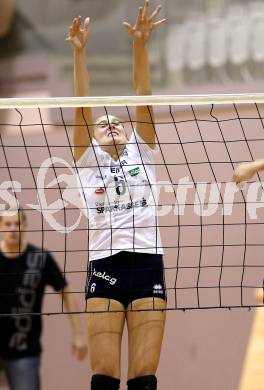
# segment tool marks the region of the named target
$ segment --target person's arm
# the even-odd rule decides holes
[[[163,23],[166,19],[163,19],[157,22],[154,22],[155,17],[159,12],[162,6],[158,6],[150,16],[148,15],[148,11],[150,0],[145,0],[145,4],[144,7],[140,7],[135,25],[132,27],[129,23],[125,22],[123,24],[127,29],[129,34],[133,40],[133,86],[137,95],[151,95],[152,93],[151,81],[148,54],[148,41],[152,31],[154,29]],[[155,148],[155,131],[153,110],[151,106],[137,106],[136,111],[137,131],[140,136],[151,148]]]
[[[70,43],[73,49],[74,63],[74,90],[75,96],[90,96],[90,81],[89,74],[86,63],[86,45],[88,40],[90,29],[90,19],[86,18],[83,25],[83,29],[81,26],[82,20],[81,16],[76,17],[70,26],[67,39]],[[74,155],[75,161],[78,161],[87,148],[91,143],[93,135],[93,129],[92,122],[93,124],[92,110],[89,106],[84,108],[76,108],[75,112],[74,133],[73,137],[74,149]]]
[[[233,179],[237,184],[241,182],[249,180],[258,172],[264,170],[264,159],[260,159],[262,160],[256,160],[252,162],[248,163],[243,163],[241,164],[237,167],[236,168],[234,172]]]
[[[79,307],[76,301],[68,287],[66,287],[60,292],[62,295],[63,301],[65,305],[70,320],[72,332],[72,348],[73,352],[80,361],[86,356],[87,352],[87,347],[82,330],[79,311]]]
[[[11,29],[13,20],[14,18],[16,6],[15,4],[15,0],[1,0],[0,3],[1,10],[0,17],[0,38],[1,38],[7,35]]]

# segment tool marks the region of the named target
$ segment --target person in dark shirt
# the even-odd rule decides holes
[[[0,216],[0,229],[2,237],[0,245],[0,353],[1,365],[5,372],[11,390],[40,390],[39,370],[40,366],[42,320],[41,315],[36,315],[41,313],[45,287],[50,286],[63,297],[66,309],[69,313],[73,333],[73,351],[79,360],[86,356],[86,345],[82,334],[79,316],[71,313],[78,312],[78,307],[68,287],[65,279],[58,266],[49,252],[28,243],[25,238],[24,233],[26,229],[26,216],[24,210]]]

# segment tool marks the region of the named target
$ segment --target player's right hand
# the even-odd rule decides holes
[[[68,35],[66,39],[66,40],[70,42],[71,46],[76,50],[80,50],[84,49],[87,43],[90,31],[91,26],[90,19],[89,17],[86,17],[83,24],[83,28],[82,25],[82,18],[83,17],[79,16],[75,18],[74,18],[70,26],[69,25]]]

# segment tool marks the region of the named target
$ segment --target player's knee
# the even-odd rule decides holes
[[[94,372],[101,375],[115,378],[120,376],[120,370],[117,365],[111,364],[108,360],[107,362],[101,361],[102,362],[97,362],[97,364],[91,364],[92,372]]]
[[[131,365],[129,372],[130,373],[130,377],[135,377],[133,378],[139,377],[150,376],[154,376],[154,373],[155,375],[157,369],[157,365],[155,361],[151,362],[137,361],[136,364]]]
[[[110,376],[104,375],[96,374],[92,376],[91,383],[91,390],[118,390],[120,385],[120,380],[116,378]]]
[[[157,388],[157,379],[155,375],[144,375],[146,376],[142,376],[131,379],[127,381],[127,389],[130,390],[156,390]]]

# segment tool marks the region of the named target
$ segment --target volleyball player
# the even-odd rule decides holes
[[[40,315],[33,315],[41,312],[45,288],[48,285],[62,295],[66,310],[73,313],[79,312],[78,306],[71,294],[63,275],[50,253],[28,243],[24,235],[26,228],[26,214],[22,209],[15,213],[8,213],[0,217],[0,228],[2,239],[0,243],[0,362],[5,372],[11,390],[40,390],[40,384],[39,371],[40,367],[42,319]],[[83,359],[86,354],[86,346],[82,332],[79,315],[69,314],[72,330],[72,348],[78,359]],[[5,317],[4,314],[11,314]]]
[[[257,173],[264,170],[264,160],[260,159],[261,160],[256,160],[252,162],[247,163],[243,163],[236,167],[233,178],[234,178],[234,180],[237,184],[241,182],[249,180]]]
[[[85,198],[89,211],[89,264],[86,291],[88,318],[88,348],[92,372],[91,390],[119,390],[120,378],[121,341],[125,320],[127,324],[129,356],[127,385],[129,390],[157,389],[156,372],[159,360],[164,330],[165,319],[166,297],[163,270],[162,248],[156,218],[151,183],[156,183],[153,155],[155,151],[155,133],[153,112],[151,106],[136,107],[136,127],[129,138],[120,119],[108,114],[97,119],[94,126],[91,108],[77,108],[75,114],[74,141],[74,155]],[[150,1],[146,0],[144,7],[140,7],[134,28],[126,22],[124,24],[133,43],[133,86],[137,95],[151,95],[150,72],[148,58],[148,43],[152,30],[160,26],[166,20],[154,21],[161,8],[157,7],[150,17],[148,13]],[[81,16],[74,19],[69,29],[68,39],[73,47],[74,59],[75,96],[90,96],[89,74],[86,65],[86,46],[90,31],[90,21],[87,17],[82,28]]]

